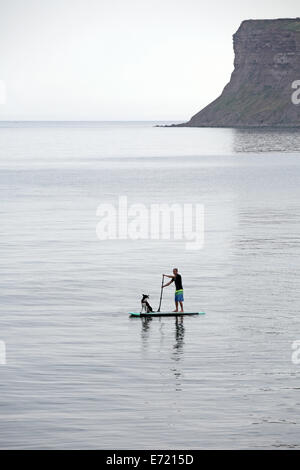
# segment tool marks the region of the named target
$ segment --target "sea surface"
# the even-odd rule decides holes
[[[199,449],[300,448],[300,367],[291,345],[300,338],[300,130],[257,130],[162,128],[148,122],[62,123],[2,122],[0,126],[0,342],[6,349],[6,364],[0,365],[0,448],[5,449]],[[129,204],[197,204],[204,206],[204,244],[201,250],[187,250],[185,240],[163,239],[126,239],[100,240],[96,233],[99,204],[111,204],[117,208],[119,196],[126,196]],[[177,266],[183,277],[186,311],[205,311],[205,316],[178,318],[130,319],[127,312],[139,311],[141,293],[148,293],[153,307],[158,305],[162,273],[169,273]],[[174,286],[164,289],[162,310],[173,309]]]

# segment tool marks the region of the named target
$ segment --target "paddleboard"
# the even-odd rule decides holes
[[[196,315],[203,315],[206,313],[204,312],[183,312],[185,313],[177,312],[153,312],[147,313],[133,312],[129,312],[129,315],[132,317],[156,317],[173,316],[177,316]]]

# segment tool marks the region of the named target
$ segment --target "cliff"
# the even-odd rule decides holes
[[[190,121],[178,126],[204,127],[300,127],[300,106],[293,103],[291,97],[293,92],[292,83],[296,80],[300,80],[300,18],[294,19],[258,20],[247,20],[242,23],[238,30],[233,36],[233,43],[235,56],[234,63],[234,69],[230,81],[225,87],[221,95],[214,101],[192,117]]]

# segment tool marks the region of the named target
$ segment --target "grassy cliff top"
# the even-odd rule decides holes
[[[276,29],[285,31],[285,30],[289,31],[300,32],[300,17],[298,18],[294,18],[264,19],[254,19],[244,20],[241,24],[239,29],[247,29],[251,30],[256,29],[261,30],[265,30],[269,29],[272,30]]]

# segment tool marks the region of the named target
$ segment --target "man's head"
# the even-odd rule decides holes
[[[178,273],[178,269],[177,268],[173,268],[173,273],[175,277]]]

